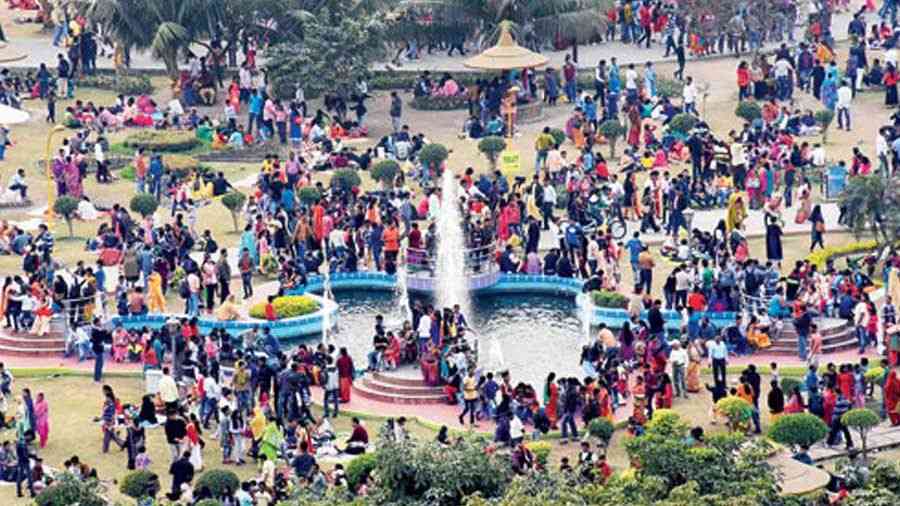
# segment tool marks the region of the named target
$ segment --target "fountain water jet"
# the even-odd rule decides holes
[[[436,225],[438,241],[435,271],[435,295],[436,303],[439,308],[450,307],[457,303],[464,315],[471,315],[471,308],[468,281],[465,265],[466,259],[466,244],[462,226],[458,192],[459,184],[455,175],[447,168],[442,175],[441,196],[441,204]]]

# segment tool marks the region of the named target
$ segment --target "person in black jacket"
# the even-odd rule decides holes
[[[771,380],[771,388],[768,397],[768,402],[767,402],[770,413],[773,419],[782,414],[784,410],[785,402],[784,394],[779,385],[777,380]]]
[[[182,485],[191,483],[194,476],[194,468],[190,461],[190,452],[184,452],[180,458],[171,464],[169,472],[172,476],[172,490],[169,496],[169,500],[176,501],[180,498]]]

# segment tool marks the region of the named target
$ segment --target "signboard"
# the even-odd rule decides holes
[[[512,150],[504,150],[500,156],[500,170],[505,175],[517,174],[521,168],[521,161],[519,152]]]

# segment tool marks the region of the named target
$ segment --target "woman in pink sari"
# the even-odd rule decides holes
[[[35,430],[39,437],[40,448],[45,448],[46,446],[49,435],[49,407],[44,395],[43,392],[38,392],[35,403],[34,402]]]
[[[82,181],[80,172],[77,165],[69,160],[64,169],[64,175],[66,186],[66,194],[72,197],[79,198],[82,196]]]

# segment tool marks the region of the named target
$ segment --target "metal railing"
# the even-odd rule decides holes
[[[494,259],[494,253],[496,250],[496,242],[485,246],[474,248],[464,250],[465,272],[468,274],[480,274],[496,270],[498,267]],[[429,250],[423,249],[407,248],[406,253],[406,263],[410,272],[426,272],[435,273],[437,266],[437,256],[432,254]]]

